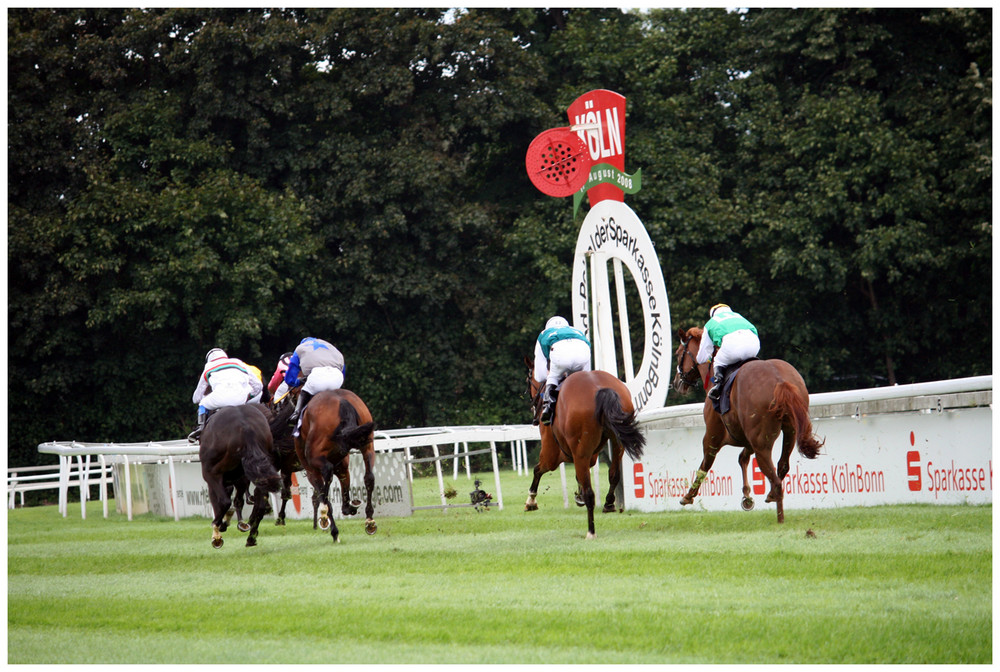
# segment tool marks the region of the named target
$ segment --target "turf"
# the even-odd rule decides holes
[[[597,514],[597,540],[585,541],[585,511],[574,506],[564,510],[557,474],[543,482],[537,513],[521,510],[529,478],[504,472],[505,509],[418,511],[412,517],[380,519],[377,535],[365,536],[362,519],[341,521],[341,544],[298,520],[281,529],[265,519],[257,548],[245,548],[243,534],[230,527],[223,549],[212,549],[207,519],[103,518],[98,502],[89,504],[86,521],[72,505],[66,519],[52,506],[8,511],[8,663],[58,664],[221,663],[515,663],[614,664],[647,663],[992,663],[992,508],[988,506],[902,506],[829,510],[787,510],[785,524],[776,525],[773,505],[752,511]],[[417,504],[439,502],[436,479],[420,479],[415,487]],[[449,482],[466,502],[471,486],[464,477]]]

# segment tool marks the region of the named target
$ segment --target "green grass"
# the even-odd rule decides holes
[[[537,513],[522,512],[529,479],[506,471],[503,476],[504,510],[419,511],[409,518],[380,519],[377,535],[365,536],[361,520],[340,521],[341,544],[299,520],[279,529],[265,519],[257,548],[245,548],[243,534],[230,527],[223,549],[212,550],[207,519],[103,518],[99,503],[88,503],[88,519],[80,520],[78,505],[64,520],[53,506],[8,511],[8,663],[518,663],[613,664],[636,663],[992,663],[992,508],[905,506],[786,512],[786,524],[777,526],[772,505],[752,511],[597,514],[597,540],[585,541],[585,511],[563,508],[558,472],[543,479]],[[436,479],[419,479],[416,504],[439,503]],[[472,485],[463,477],[453,483],[459,502],[467,502]],[[494,491],[491,474],[482,487]]]

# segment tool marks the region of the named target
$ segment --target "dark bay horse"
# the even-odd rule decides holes
[[[765,502],[776,502],[778,523],[784,522],[782,481],[788,472],[790,456],[797,442],[800,454],[809,459],[816,459],[823,444],[813,433],[809,413],[809,394],[801,375],[787,362],[777,359],[750,361],[740,367],[730,389],[730,411],[721,416],[707,397],[703,412],[706,426],[703,442],[703,461],[687,494],[680,500],[682,505],[692,504],[722,445],[732,445],[744,448],[738,458],[743,478],[743,499],[741,504],[745,511],[754,508],[747,477],[747,469],[751,455],[755,455],[760,470],[772,485]],[[696,356],[699,349],[703,330],[696,327],[686,331],[679,329],[677,334],[680,344],[675,354],[678,364],[673,386],[680,394],[702,384],[711,375],[711,363],[697,364]],[[782,450],[776,470],[772,458],[772,448],[780,432],[782,436]]]
[[[595,496],[591,481],[591,469],[597,461],[605,441],[611,440],[613,453],[609,471],[609,489],[603,509],[605,513],[615,511],[615,493],[622,476],[621,462],[624,451],[635,461],[641,458],[646,440],[635,423],[634,408],[627,387],[616,377],[604,371],[574,372],[563,381],[557,397],[552,425],[540,425],[541,449],[538,463],[535,467],[524,511],[538,510],[536,499],[540,477],[565,462],[573,464],[582,499],[588,514],[587,540],[595,538],[594,514]],[[534,380],[532,361],[525,357],[528,368],[528,385],[536,417],[540,409],[539,395],[542,384]]]
[[[370,411],[360,397],[348,390],[321,391],[313,397],[302,412],[300,436],[295,437],[295,447],[298,458],[319,498],[319,506],[315,506],[316,498],[314,493],[314,524],[325,530],[328,526],[335,542],[339,542],[339,530],[330,514],[329,490],[334,476],[340,480],[342,497],[342,513],[346,516],[356,515],[361,501],[350,501],[349,453],[353,449],[361,451],[365,466],[364,482],[367,494],[365,531],[370,535],[378,530],[373,518],[372,494],[374,489],[374,424]]]
[[[207,422],[200,439],[199,453],[203,477],[207,485],[214,514],[212,547],[219,548],[224,544],[220,534],[226,530],[234,510],[231,494],[234,488],[247,487],[251,483],[256,486],[254,506],[249,519],[249,534],[246,545],[255,546],[259,524],[269,507],[267,493],[279,491],[281,480],[275,467],[271,431],[258,403],[218,409]]]

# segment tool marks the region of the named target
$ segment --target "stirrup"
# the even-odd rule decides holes
[[[200,437],[201,430],[200,426],[190,433],[187,437],[188,443],[197,443]]]
[[[708,390],[708,397],[714,401],[718,401],[721,397],[722,387],[721,383]]]

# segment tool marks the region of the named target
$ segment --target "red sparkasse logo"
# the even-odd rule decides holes
[[[911,491],[920,491],[922,487],[921,469],[920,460],[920,452],[916,450],[911,450],[906,452],[906,465],[908,488]]]
[[[645,498],[645,490],[643,476],[643,464],[638,462],[633,465],[635,492],[635,498]]]

